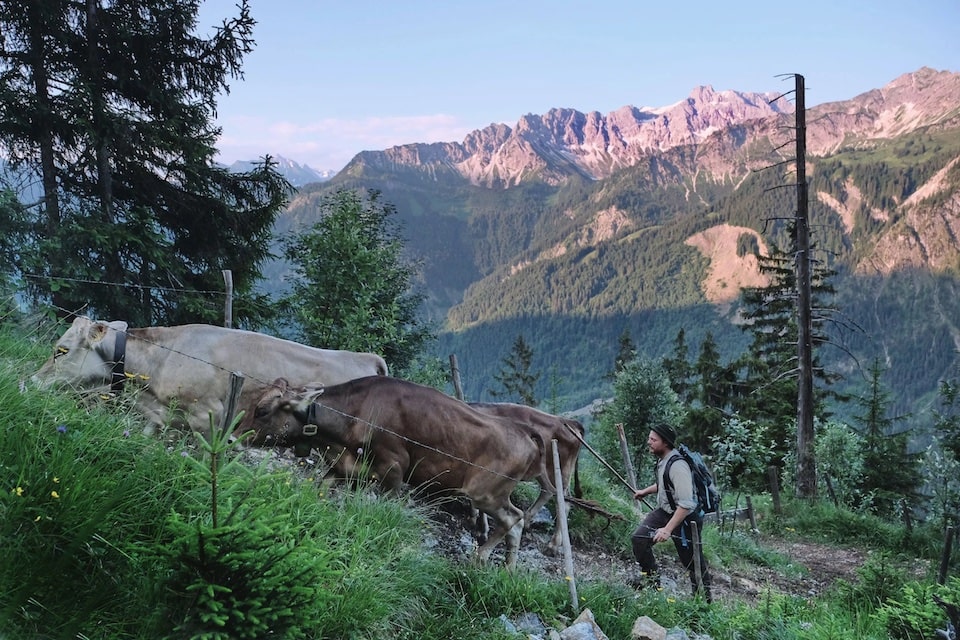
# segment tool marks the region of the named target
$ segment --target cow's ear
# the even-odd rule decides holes
[[[309,404],[315,401],[323,395],[325,387],[322,383],[312,383],[304,389],[302,397],[306,404]]]
[[[109,327],[107,323],[101,322],[95,322],[87,329],[87,339],[89,343],[93,344],[102,340],[107,334]]]
[[[126,332],[128,324],[123,321],[104,322],[98,321],[90,325],[87,331],[87,338],[89,343],[94,344],[104,339],[108,334],[110,329],[120,332]]]

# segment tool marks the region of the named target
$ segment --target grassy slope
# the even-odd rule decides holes
[[[190,439],[171,446],[139,435],[137,417],[120,404],[79,407],[72,396],[18,391],[18,381],[37,366],[54,334],[32,336],[7,322],[0,330],[0,529],[5,544],[0,552],[0,629],[6,638],[170,638],[169,617],[187,622],[196,611],[186,594],[165,588],[187,560],[178,546],[173,521],[209,524],[211,505],[209,460]],[[368,491],[324,493],[309,476],[226,464],[220,472],[221,510],[242,502],[252,517],[241,523],[243,531],[255,530],[260,519],[294,523],[293,560],[312,571],[288,587],[307,585],[311,597],[297,612],[298,625],[287,638],[505,638],[498,616],[535,612],[549,625],[562,626],[571,616],[566,583],[522,570],[514,574],[452,561],[423,552],[421,544],[427,513],[394,500],[374,499]],[[638,596],[621,584],[581,583],[581,607],[590,608],[609,638],[628,638],[633,619],[646,614],[668,627],[678,625],[719,638],[836,638],[837,628],[853,630],[860,639],[886,637],[870,614],[874,593],[846,595],[852,606],[828,597],[812,602],[801,596],[766,595],[761,609],[748,602],[704,607],[656,593]],[[767,519],[772,529],[791,528],[870,543],[892,543],[885,528],[877,540],[877,525],[861,518],[840,525],[835,533],[827,527],[836,518],[802,509],[791,519]],[[784,559],[763,549],[748,535],[721,539],[708,529],[706,541],[718,574],[733,564],[775,565]],[[571,525],[576,544],[607,544],[613,554],[621,551],[631,523],[611,525],[575,510]],[[584,466],[589,497],[602,500],[608,509],[630,514],[629,505],[603,497],[615,494],[590,464]],[[287,532],[280,524],[269,536],[274,544],[284,544]],[[268,574],[265,568],[247,575],[254,583]],[[243,624],[237,623],[232,637],[242,637]],[[257,567],[257,553],[244,560]]]

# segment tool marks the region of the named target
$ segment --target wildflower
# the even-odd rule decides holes
[[[60,478],[58,477],[54,477],[53,480],[54,483],[58,484],[60,482]]]
[[[186,451],[181,451],[180,455],[182,456],[180,457],[188,457],[189,455],[190,454]]]
[[[130,436],[130,430],[128,429],[126,430],[124,430],[123,435],[124,438],[129,438]]]
[[[68,431],[66,425],[62,424],[58,425],[56,429],[58,433],[64,434]]]
[[[21,486],[17,486],[16,488],[12,490],[12,494],[13,493],[19,497],[23,495],[24,491],[23,487]]]
[[[55,499],[59,499],[60,497],[60,496],[57,491],[51,491],[51,497],[53,497]]]

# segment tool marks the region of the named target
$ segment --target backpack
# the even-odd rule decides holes
[[[682,459],[687,463],[692,473],[694,492],[698,502],[698,510],[701,515],[717,512],[720,508],[721,494],[712,474],[706,465],[701,454],[697,452],[689,450],[686,446],[681,444],[676,449]],[[670,468],[679,456],[671,456],[665,467],[663,477],[668,501],[672,509],[677,509],[672,493],[672,486],[669,475]]]

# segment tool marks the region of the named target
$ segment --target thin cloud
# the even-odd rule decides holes
[[[481,127],[466,124],[457,117],[444,114],[437,115],[373,117],[350,119],[327,118],[301,123],[286,121],[275,121],[254,117],[232,117],[222,122],[223,134],[218,142],[219,160],[227,165],[238,160],[254,160],[267,154],[284,157],[320,170],[339,170],[360,151],[385,149],[393,146],[413,143],[460,142],[470,132]]]

